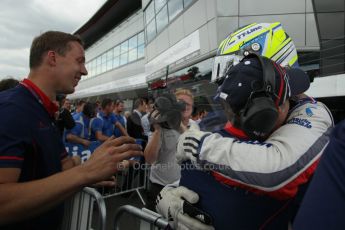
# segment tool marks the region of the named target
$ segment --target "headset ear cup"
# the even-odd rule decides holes
[[[257,139],[264,137],[270,133],[274,127],[276,123],[278,116],[278,111],[273,101],[269,96],[262,97],[252,98],[248,103],[244,110],[240,113],[241,127],[243,130],[249,137]]]

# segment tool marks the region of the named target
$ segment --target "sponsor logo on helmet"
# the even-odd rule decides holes
[[[240,39],[246,36],[247,35],[248,35],[262,28],[262,26],[258,26],[251,28],[243,32],[238,35],[237,36],[238,39]]]

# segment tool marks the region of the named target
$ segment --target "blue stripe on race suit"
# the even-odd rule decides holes
[[[318,155],[322,153],[329,140],[329,135],[332,129],[333,128],[329,128],[325,133],[316,140],[313,144],[295,163],[288,167],[280,171],[269,173],[247,172],[233,170],[230,166],[215,164],[201,160],[197,161],[202,167],[207,164],[209,169],[210,167],[214,170],[234,180],[238,180],[248,185],[253,185],[266,191],[273,191],[277,189],[277,186],[282,186],[282,181],[284,181],[284,185],[292,176],[296,176],[297,172],[302,172],[305,167],[310,165],[310,161],[312,164],[314,158],[316,160]],[[267,148],[272,148],[272,146],[268,146]],[[261,145],[263,143],[258,143]]]

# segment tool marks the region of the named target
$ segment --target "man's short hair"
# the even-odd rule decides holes
[[[143,98],[139,98],[137,99],[136,99],[134,103],[134,108],[136,109],[140,107],[138,106],[145,104],[146,102],[147,101]]]
[[[186,95],[190,97],[192,98],[190,99],[194,99],[194,97],[192,93],[189,89],[178,89],[177,91],[176,89],[175,95],[176,97],[180,95]]]
[[[123,105],[124,101],[120,99],[116,99],[115,102],[116,107],[117,106],[118,106],[121,102]]]
[[[85,104],[87,102],[84,100],[80,100],[77,102],[77,106],[79,106],[79,107]]]
[[[66,33],[58,31],[48,31],[38,36],[33,40],[30,51],[30,55],[29,66],[31,70],[41,65],[42,61],[42,55],[49,51],[56,51],[59,55],[63,56],[71,49],[70,42],[77,42],[83,46],[83,42],[79,36]]]
[[[15,79],[11,78],[6,78],[8,79],[4,79],[0,81],[0,92],[5,90],[13,88],[19,84],[19,81]]]
[[[96,110],[97,106],[96,103],[90,102],[88,102],[84,105],[83,110],[83,114],[90,118],[94,117],[96,114]]]
[[[102,109],[104,109],[109,105],[111,105],[113,101],[109,98],[105,98],[104,100],[103,98],[101,105]]]

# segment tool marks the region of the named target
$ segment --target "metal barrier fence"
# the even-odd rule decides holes
[[[127,213],[146,222],[150,224],[150,229],[152,229],[155,227],[159,229],[163,229],[167,230],[171,229],[167,220],[164,219],[161,215],[150,210],[144,208],[142,209],[129,205],[124,205],[119,208],[116,213],[114,219],[114,230],[118,230],[118,224],[120,220],[122,215],[125,213]]]
[[[64,217],[62,225],[61,230],[87,230],[91,229],[92,220],[94,208],[94,204],[96,204],[98,209],[98,220],[97,225],[99,230],[106,230],[106,208],[104,200],[99,192],[92,188],[86,187],[84,189],[65,202],[65,210]]]
[[[148,184],[149,172],[149,166],[146,164],[135,163],[134,165],[130,167],[117,172],[115,175],[116,183],[115,187],[105,187],[99,190],[102,195],[104,199],[133,192],[136,192],[140,199],[143,205],[147,205],[146,204],[139,190],[142,189],[146,189]]]

